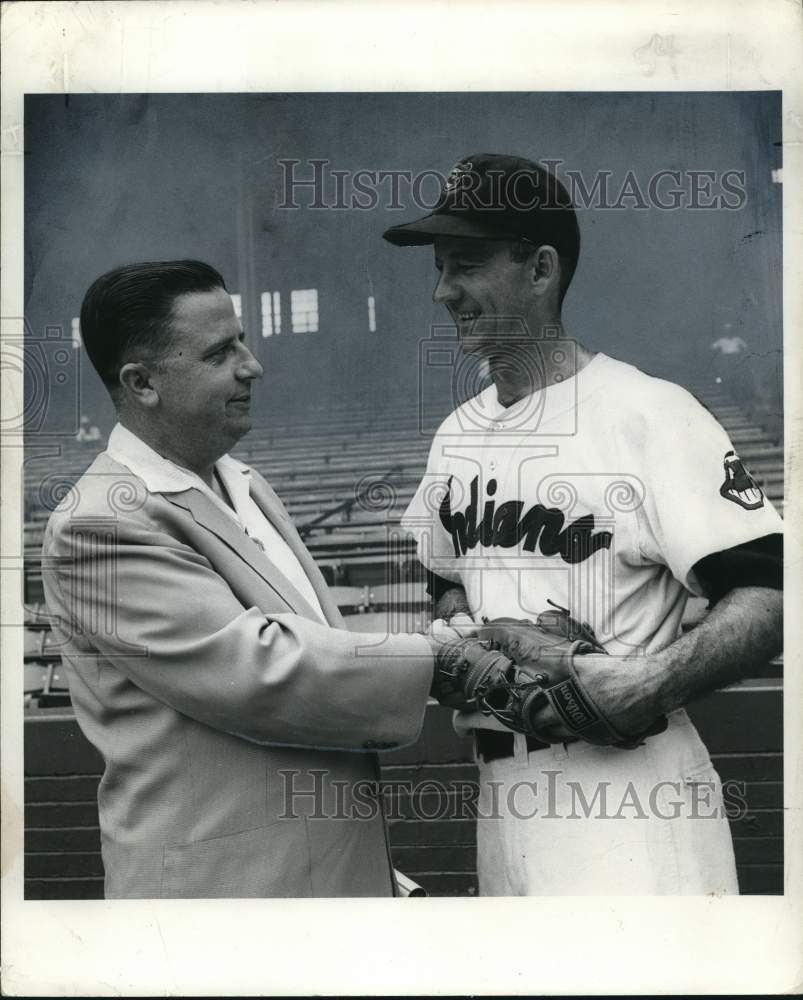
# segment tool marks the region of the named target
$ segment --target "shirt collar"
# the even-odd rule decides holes
[[[250,494],[251,471],[249,467],[226,454],[216,463],[216,468],[221,479],[237,512],[241,513]]]
[[[500,402],[497,387],[493,382],[480,393],[481,407],[485,409],[487,418],[494,423],[512,421],[529,411],[542,422],[550,415],[563,410],[567,402],[572,406],[584,394],[591,381],[592,368],[594,375],[607,359],[603,352],[597,352],[587,365],[573,376],[562,381],[553,383],[526,396],[507,407]]]
[[[177,465],[160,455],[140,438],[118,422],[109,436],[107,452],[112,459],[126,466],[131,472],[142,480],[149,492],[158,493],[182,492],[191,488],[198,488],[205,492],[214,494],[198,475]],[[236,506],[240,497],[249,493],[250,468],[226,454],[215,463],[218,472]]]

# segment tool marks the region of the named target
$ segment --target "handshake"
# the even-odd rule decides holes
[[[662,732],[668,724],[664,715],[636,733],[623,733],[612,723],[579,676],[575,657],[606,653],[589,626],[577,622],[566,609],[555,607],[538,615],[535,621],[501,618],[476,626],[463,616],[461,625],[454,618],[449,625],[434,623],[430,635],[436,644],[435,667],[431,694],[444,706],[494,717],[508,729],[552,743],[580,739],[596,745],[634,748],[648,736]],[[538,716],[558,721],[559,727],[545,726]]]

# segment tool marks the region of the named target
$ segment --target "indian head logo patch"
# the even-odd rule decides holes
[[[725,479],[720,488],[720,495],[747,510],[754,510],[764,506],[764,497],[760,488],[745,468],[742,462],[733,450],[725,453],[724,462]]]

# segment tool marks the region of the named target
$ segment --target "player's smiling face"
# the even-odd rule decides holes
[[[440,275],[433,294],[434,301],[446,306],[456,325],[461,346],[465,353],[489,353],[512,336],[520,336],[533,308],[532,279],[533,264],[531,260],[518,262],[512,258],[509,241],[443,237],[435,240],[435,266]]]

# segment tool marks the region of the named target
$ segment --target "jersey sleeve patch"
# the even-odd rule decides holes
[[[744,466],[741,460],[733,450],[725,452],[724,461],[724,468],[725,478],[720,488],[720,495],[724,498],[731,501],[746,510],[755,510],[764,506],[764,497],[763,492]]]

